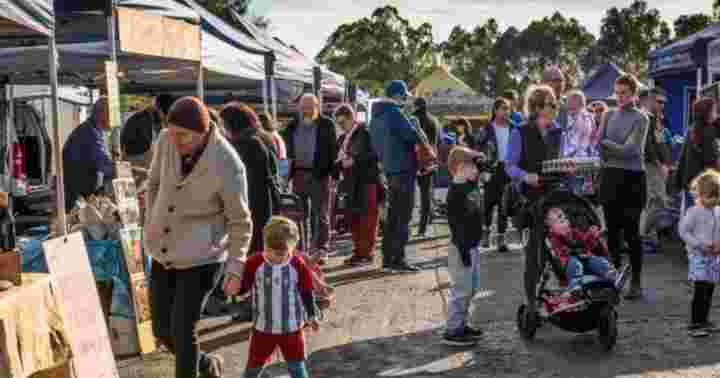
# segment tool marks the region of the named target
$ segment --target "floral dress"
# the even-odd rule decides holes
[[[703,245],[708,242],[720,243],[720,208],[709,209],[696,206],[689,209],[680,222],[679,229],[680,236],[686,245],[689,263],[688,268],[688,279],[691,281],[703,281],[716,283],[720,282],[720,256],[706,255],[703,252]]]

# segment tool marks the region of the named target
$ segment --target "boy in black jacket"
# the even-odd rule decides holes
[[[482,331],[467,326],[467,318],[471,300],[479,288],[479,257],[477,248],[481,240],[481,230],[484,213],[482,196],[479,189],[479,171],[475,162],[485,158],[483,154],[464,147],[456,147],[449,153],[448,168],[452,177],[447,196],[448,212],[448,221],[451,233],[451,243],[448,254],[448,271],[450,279],[447,328],[443,342],[448,345],[461,346],[470,346],[476,344],[478,339],[482,336]]]

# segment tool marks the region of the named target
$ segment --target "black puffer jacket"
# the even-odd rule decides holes
[[[457,247],[461,254],[463,263],[466,267],[471,265],[471,250],[479,245],[482,235],[480,228],[484,221],[484,205],[482,196],[479,191],[477,182],[467,182],[465,183],[451,183],[448,190],[447,199],[447,204],[448,222],[451,233],[451,239],[453,244]]]

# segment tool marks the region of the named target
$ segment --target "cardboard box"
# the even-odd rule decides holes
[[[0,254],[0,280],[10,281],[17,286],[21,286],[22,282],[21,277],[21,261],[20,256],[17,250],[10,251],[2,251]]]
[[[111,316],[109,321],[110,327],[110,335],[113,354],[117,357],[128,357],[140,355],[140,349],[138,345],[137,328],[135,320]]]
[[[8,207],[9,205],[9,194],[6,192],[0,191],[0,209],[4,209]]]

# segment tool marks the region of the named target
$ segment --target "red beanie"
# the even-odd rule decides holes
[[[176,126],[204,134],[210,129],[210,116],[207,108],[197,97],[183,97],[175,102],[169,110],[168,123]]]

